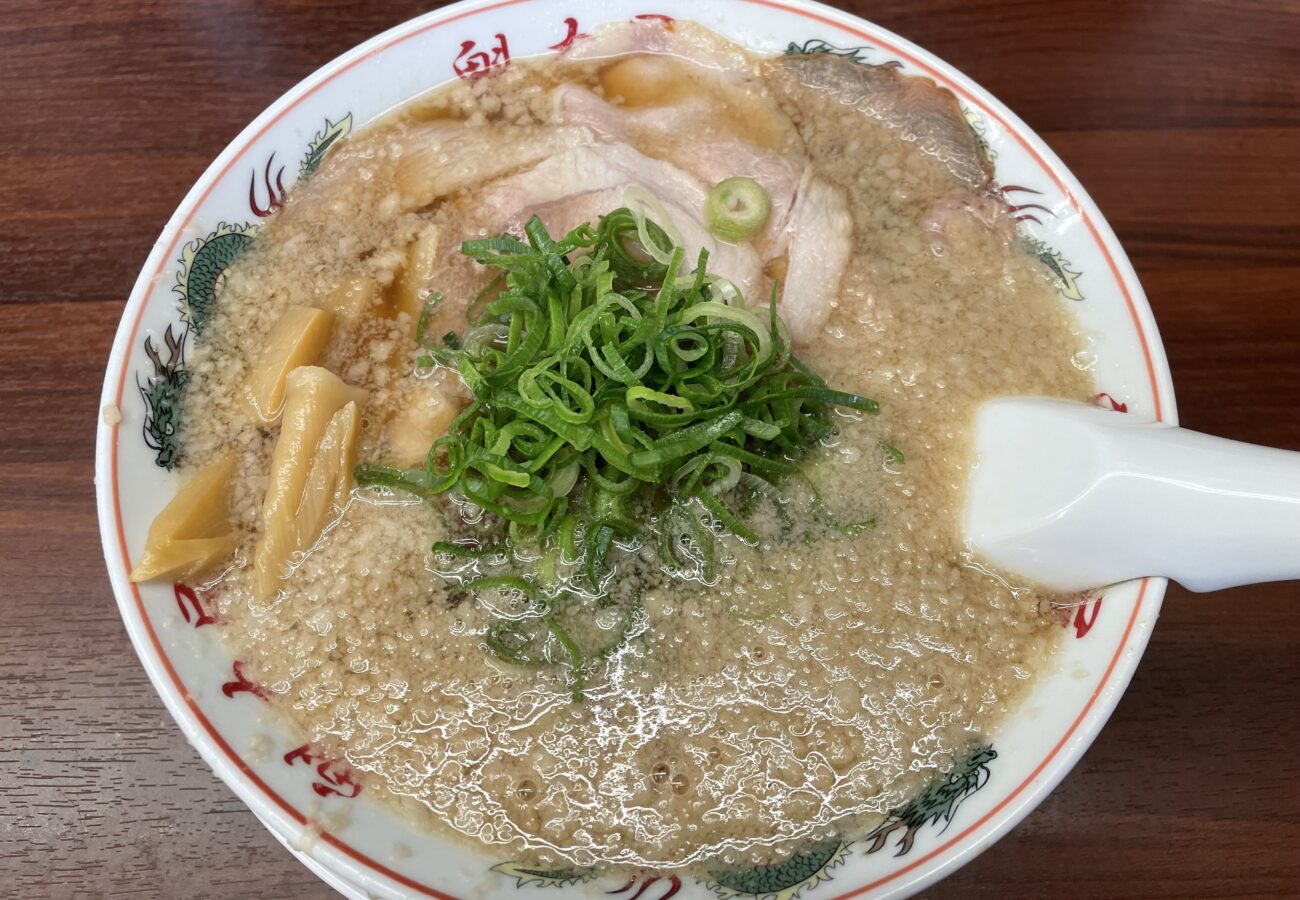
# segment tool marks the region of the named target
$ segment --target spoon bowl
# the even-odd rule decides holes
[[[1001,398],[983,403],[976,417],[974,443],[976,462],[970,481],[964,514],[964,532],[978,558],[1054,591],[1077,592],[1147,576],[1164,576],[1197,592],[1300,577],[1300,453],[1235,442],[1085,404],[1046,398]]]

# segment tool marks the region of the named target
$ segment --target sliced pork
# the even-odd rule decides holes
[[[974,132],[967,122],[955,96],[929,79],[901,74],[895,67],[865,65],[828,54],[782,56],[773,64],[774,80],[779,85],[783,77],[836,96],[841,102],[902,132],[902,137],[942,162],[962,185],[979,191],[988,187],[992,173],[991,166]]]
[[[631,107],[614,105],[585,88],[567,84],[555,91],[555,116],[561,124],[586,127],[602,139],[628,142],[647,155],[663,158],[710,187],[733,175],[754,178],[767,191],[772,209],[764,228],[752,240],[764,262],[785,253],[789,216],[800,180],[807,164],[797,139],[787,142],[788,151],[782,154],[717,126],[716,105],[701,97],[692,97],[667,106]]]
[[[827,321],[839,292],[841,280],[851,252],[853,223],[846,193],[843,189],[809,170],[799,190],[791,216],[788,260],[778,306],[796,344],[805,344],[816,337]]]
[[[740,77],[757,71],[755,60],[739,46],[694,23],[648,18],[619,23],[607,23],[597,27],[592,34],[577,41],[559,62],[580,62],[641,53],[670,55],[718,72]]]
[[[396,178],[406,210],[422,208],[447,195],[488,182],[576,147],[591,143],[593,138],[589,129],[578,127],[529,127],[505,125],[490,125],[468,128],[462,122],[434,121],[412,126],[404,135],[396,170]]]
[[[620,143],[594,143],[554,155],[532,168],[495,182],[474,199],[478,215],[492,228],[519,230],[532,214],[539,215],[554,235],[627,204],[625,197],[628,187],[643,188],[661,204],[667,221],[660,223],[678,231],[688,264],[693,263],[701,247],[709,250],[708,270],[732,281],[747,298],[761,289],[762,263],[749,244],[728,244],[713,237],[707,229],[705,213],[707,190],[697,179],[668,162],[647,157],[629,145]],[[646,210],[652,219],[657,217],[653,210]]]

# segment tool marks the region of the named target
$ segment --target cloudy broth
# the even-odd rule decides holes
[[[185,467],[198,467],[233,448],[239,464],[231,501],[242,561],[252,554],[277,435],[245,414],[242,388],[275,321],[289,304],[315,306],[354,281],[369,300],[340,314],[319,363],[363,390],[357,458],[382,461],[400,453],[402,416],[414,405],[467,399],[453,372],[419,365],[415,308],[401,296],[414,242],[437,234],[442,242],[425,289],[444,295],[433,330],[463,332],[466,308],[494,275],[455,252],[460,240],[497,234],[505,178],[546,163],[526,147],[553,140],[545,156],[618,143],[708,183],[732,159],[788,168],[804,190],[811,170],[846,203],[851,222],[841,276],[813,323],[786,307],[799,356],[832,386],[878,400],[878,415],[837,410],[834,430],[800,464],[830,515],[791,528],[773,503],[748,510],[760,546],[719,533],[714,571],[667,577],[644,541],[622,547],[609,604],[590,602],[571,625],[580,640],[614,649],[588,667],[580,703],[562,669],[506,664],[482,648],[502,610],[464,595],[430,547],[470,531],[458,503],[359,489],[272,596],[258,596],[250,566],[235,566],[213,590],[227,642],[276,710],[324,754],[346,761],[366,788],[437,832],[497,846],[495,852],[548,865],[620,865],[664,869],[776,861],[810,840],[868,830],[933,777],[986,741],[1050,661],[1060,631],[1047,595],[979,566],[963,545],[958,526],[973,412],[982,399],[1010,393],[1087,399],[1092,378],[1078,362],[1085,342],[1044,266],[1024,249],[965,124],[944,92],[831,57],[753,58],[715,38],[701,38],[690,47],[724,60],[718,70],[614,44],[610,56],[518,63],[501,73],[443,88],[344,140],[312,179],[299,186],[225,277],[208,331],[193,355],[194,382],[186,397]],[[719,246],[718,263],[744,270],[750,303],[813,267],[775,232],[757,236],[746,256]],[[448,181],[432,201],[411,186],[408,167],[427,152]],[[491,134],[501,171],[475,173],[474,135]],[[585,116],[618,115],[618,141]],[[436,152],[420,146],[433,126],[446,129]]]

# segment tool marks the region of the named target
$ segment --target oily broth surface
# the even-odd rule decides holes
[[[269,604],[253,601],[247,568],[234,568],[215,590],[226,637],[250,677],[268,686],[275,705],[307,738],[360,771],[366,786],[433,828],[491,843],[541,864],[624,864],[662,869],[698,864],[769,862],[807,839],[874,823],[993,729],[1049,659],[1060,628],[1041,612],[1046,598],[971,567],[956,532],[973,407],[989,395],[1036,393],[1081,399],[1091,394],[1091,377],[1073,364],[1083,342],[1036,262],[1018,248],[1004,212],[958,187],[944,167],[882,123],[774,71],[765,86],[782,102],[818,171],[849,191],[855,223],[854,253],[828,327],[801,355],[833,385],[881,400],[878,418],[847,417],[812,469],[841,520],[876,519],[874,530],[756,551],[730,540],[717,584],[647,582],[638,637],[614,656],[578,706],[557,674],[505,667],[478,647],[490,618],[471,602],[456,603],[431,568],[429,545],[447,537],[443,508],[358,495]],[[430,213],[398,213],[390,182],[404,127],[400,117],[348,140],[229,272],[212,322],[193,356],[194,384],[186,399],[186,465],[204,463],[228,446],[240,449],[243,473],[233,497],[244,559],[251,551],[275,433],[246,421],[239,388],[264,336],[287,303],[311,303],[357,271],[390,282],[406,242],[432,217],[455,234],[480,235],[471,206],[452,200]],[[382,424],[414,391],[412,321],[396,315],[344,334],[323,363],[370,392],[358,458],[382,455]],[[405,112],[407,116],[534,124],[546,121],[544,94],[554,73],[517,64],[501,77],[457,85]],[[485,276],[466,263],[440,276],[440,290],[473,294]],[[882,440],[905,451],[905,465],[888,462]],[[598,82],[577,68],[568,77]],[[642,578],[631,563],[622,577]]]

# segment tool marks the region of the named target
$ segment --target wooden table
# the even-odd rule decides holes
[[[92,446],[103,366],[123,303],[159,229],[216,152],[268,103],[319,65],[372,34],[421,11],[420,5],[276,0],[166,2],[5,0],[0,6],[0,678],[0,893],[9,896],[322,897],[329,892],[274,841],[188,747],[150,688],[121,627],[102,565],[92,491]],[[848,5],[951,61],[1005,101],[1046,138],[1091,192],[1126,246],[1151,298],[1174,369],[1183,424],[1244,440],[1300,450],[1300,4],[1297,0],[1139,3],[906,1]],[[1300,587],[1283,583],[1198,597],[1174,587],[1140,671],[1107,729],[1063,785],[1009,837],[932,891],[935,896],[1040,897],[1300,896]]]

